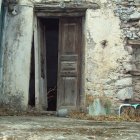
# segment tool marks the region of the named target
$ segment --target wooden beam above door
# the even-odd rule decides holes
[[[80,17],[85,16],[85,12],[81,11],[83,12],[45,12],[41,11],[43,12],[38,12],[36,13],[37,17],[43,17],[41,18],[45,17],[43,18],[50,17]]]
[[[63,12],[78,11],[85,11],[87,9],[99,9],[100,7],[98,3],[94,2],[46,2],[42,3],[35,3],[35,11],[50,12]]]

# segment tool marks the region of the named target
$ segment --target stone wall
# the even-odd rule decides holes
[[[110,105],[110,109],[113,108],[113,109],[118,107],[121,102],[128,98],[130,98],[133,96],[132,81],[132,76],[129,74],[125,74],[124,71],[126,69],[130,69],[132,65],[126,64],[131,58],[131,57],[124,47],[124,41],[125,37],[123,33],[120,28],[120,26],[121,22],[119,17],[115,16],[114,11],[115,7],[116,9],[116,4],[115,4],[110,1],[104,1],[101,5],[101,9],[95,11],[91,10],[87,10],[87,22],[86,20],[87,28],[87,34],[86,57],[86,67],[85,65],[86,73],[86,80],[85,85],[86,83],[86,89],[85,90],[86,94],[94,96],[93,97],[93,99],[98,98],[103,99],[101,100],[107,100],[102,102],[106,102],[111,101]]]
[[[134,92],[132,100],[136,101],[140,101],[140,86],[139,88],[140,82],[140,78],[139,73],[140,69],[139,65],[140,45],[140,1],[138,0],[124,0],[118,1],[120,0],[115,0],[115,3],[117,6],[115,10],[114,9],[115,15],[119,17],[121,21],[120,27],[125,37],[125,48],[128,52],[130,54],[131,58],[127,63],[127,65],[131,65],[131,68],[129,69],[125,69],[126,74],[127,73],[130,73],[132,77],[133,89]]]

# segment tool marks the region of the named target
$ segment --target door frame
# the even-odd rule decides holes
[[[80,110],[82,110],[86,108],[86,102],[85,104],[86,99],[85,94],[85,33],[84,35],[85,27],[85,15],[86,11],[85,9],[81,11],[82,10],[76,10],[71,13],[71,11],[69,12],[64,13],[64,12],[60,10],[56,15],[56,13],[55,9],[53,13],[51,10],[51,12],[37,11],[34,12],[34,43],[38,44],[37,33],[38,31],[37,26],[37,22],[39,18],[53,18],[70,17],[81,17],[82,19],[82,38],[81,55],[81,59],[80,64],[81,62],[80,80],[80,88],[79,86],[80,92],[79,90],[80,94]],[[40,74],[39,66],[40,60],[38,59],[39,57],[39,45],[35,45],[34,50],[35,48],[35,107],[38,111],[39,110],[43,108],[40,106],[41,101],[40,96],[41,95],[39,87],[39,72]],[[56,108],[57,110],[57,107]]]

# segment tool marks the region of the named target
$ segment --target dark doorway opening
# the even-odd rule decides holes
[[[46,62],[47,70],[46,68],[47,74],[47,94],[48,106],[47,110],[50,111],[56,111],[57,105],[57,79],[58,63],[58,50],[59,30],[59,19],[49,18],[45,19],[43,19],[43,22],[45,26],[46,32],[45,30],[46,47]]]
[[[31,107],[35,107],[35,66],[34,51],[34,41],[32,41],[31,56],[30,70],[30,74],[29,89],[29,99],[28,103]]]

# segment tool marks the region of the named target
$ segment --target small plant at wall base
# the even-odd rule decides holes
[[[92,102],[93,104],[94,98],[92,95],[86,94],[86,104],[87,106],[91,104]]]
[[[101,104],[103,105],[106,111],[106,114],[111,114],[111,108],[112,104],[110,99],[108,97],[104,96],[100,97]]]
[[[88,107],[91,104],[93,104],[94,100],[99,99],[100,99],[101,104],[105,107],[106,111],[106,115],[91,116],[84,112],[80,112],[75,110],[75,111],[70,112],[69,117],[77,119],[83,119],[87,120],[100,121],[131,121],[140,122],[140,111],[139,112],[135,112],[129,108],[123,112],[121,116],[117,115],[110,115],[111,113],[110,109],[111,109],[112,104],[110,98],[109,98],[105,96],[94,96],[94,97],[91,95],[86,95],[86,102]],[[140,106],[139,109],[140,110]]]

